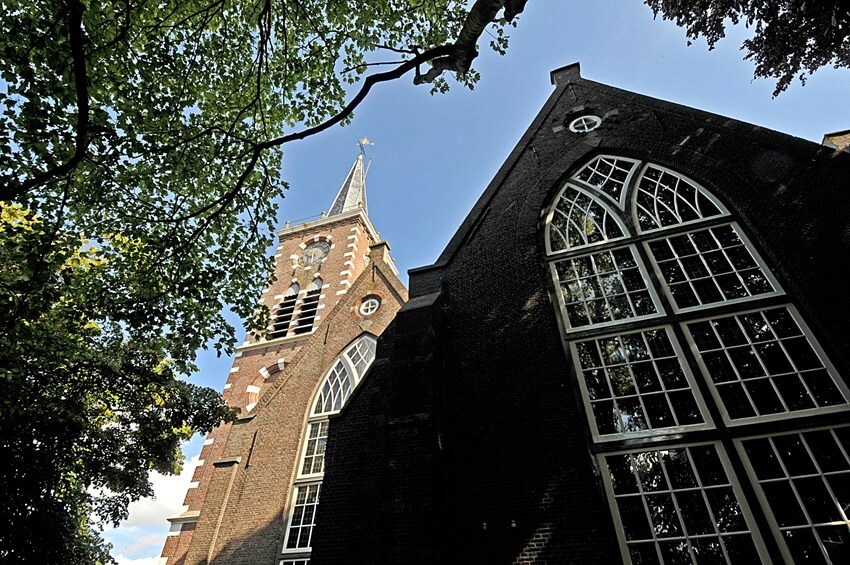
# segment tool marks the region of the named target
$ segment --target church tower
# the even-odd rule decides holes
[[[184,565],[206,563],[305,565],[310,556],[313,530],[324,473],[324,452],[330,419],[340,412],[363,378],[375,357],[377,340],[408,297],[389,253],[389,245],[381,239],[368,216],[365,186],[366,170],[362,148],[328,211],[313,221],[280,229],[273,281],[264,290],[258,304],[268,306],[272,317],[265,337],[249,337],[238,349],[222,394],[230,405],[241,409],[237,422],[216,427],[207,438],[180,514],[169,519],[172,525],[159,565]]]

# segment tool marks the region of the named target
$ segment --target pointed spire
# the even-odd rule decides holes
[[[332,205],[328,216],[332,216],[362,209],[367,213],[367,207],[365,187],[365,180],[366,174],[364,170],[363,160],[364,154],[361,145],[361,150],[340,189]]]

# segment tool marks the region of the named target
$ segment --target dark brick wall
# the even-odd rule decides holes
[[[850,349],[844,322],[850,315],[848,265],[850,242],[850,155],[776,132],[581,79],[573,71],[561,83],[434,266],[411,272],[411,302],[398,314],[393,331],[384,335],[370,379],[331,426],[329,469],[325,481],[313,563],[368,562],[385,563],[613,563],[621,559],[592,455],[587,425],[572,383],[552,304],[542,248],[541,213],[565,178],[595,153],[611,153],[651,160],[686,174],[706,186],[733,211],[842,374],[850,370]],[[587,113],[606,116],[601,128],[582,136],[564,127],[572,117]]]

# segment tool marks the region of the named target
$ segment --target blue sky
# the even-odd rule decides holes
[[[433,263],[550,94],[549,71],[579,60],[585,78],[760,125],[820,143],[825,132],[850,128],[850,71],[825,69],[810,77],[805,88],[796,83],[778,98],[772,98],[773,81],[752,81],[753,66],[738,49],[748,30],[737,28],[711,52],[701,41],[688,48],[683,30],[666,21],[654,20],[651,11],[638,0],[600,0],[577,2],[562,0],[532,0],[519,19],[506,57],[482,49],[475,66],[482,76],[473,93],[458,86],[446,95],[431,96],[427,87],[411,85],[412,76],[376,87],[357,111],[353,123],[286,146],[282,176],[291,186],[281,205],[279,225],[326,211],[358,152],[356,141],[366,135],[375,143],[367,151],[373,159],[367,180],[369,214],[378,231],[392,245],[392,253],[405,283],[408,269]],[[178,511],[192,470],[190,463],[182,478],[155,478],[159,499],[134,504],[129,521],[106,535],[125,564],[154,565],[169,527],[164,518]],[[202,352],[199,359],[201,370],[192,381],[221,390],[233,360]],[[188,460],[199,453],[203,440],[197,437],[184,448]],[[259,295],[260,282],[246,292]]]

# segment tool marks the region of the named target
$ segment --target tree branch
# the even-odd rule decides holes
[[[428,72],[415,78],[414,84],[431,83],[441,74],[445,71],[453,71],[459,73],[464,73],[468,71],[472,62],[478,56],[477,42],[481,35],[489,24],[494,21],[499,11],[504,8],[504,16],[507,21],[512,21],[518,14],[522,12],[528,0],[477,0],[470,10],[451,52],[448,56],[441,57],[432,61]]]
[[[352,113],[355,108],[363,101],[373,86],[379,83],[397,79],[423,63],[448,55],[454,50],[454,45],[444,45],[430,49],[403,63],[393,70],[368,76],[364,81],[360,89],[354,97],[341,111],[319,125],[257,144],[256,148],[263,150],[279,146],[290,141],[299,140],[321,132],[341,122]]]
[[[64,163],[34,176],[15,187],[10,186],[0,187],[0,199],[11,200],[23,194],[32,188],[55,178],[66,174],[74,169],[83,159],[87,150],[89,121],[89,100],[87,82],[87,75],[85,55],[83,47],[82,18],[85,7],[79,0],[70,0],[68,19],[68,31],[70,47],[73,61],[73,68],[77,105],[77,122],[75,130],[75,142],[74,153],[70,159]]]

